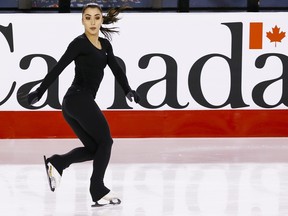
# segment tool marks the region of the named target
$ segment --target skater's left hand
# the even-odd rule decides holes
[[[128,92],[126,96],[129,100],[130,101],[132,102],[134,100],[131,98],[134,98],[135,103],[139,103],[140,99],[141,99],[139,94],[134,90],[132,90]]]
[[[36,90],[28,94],[27,98],[29,106],[30,105],[34,104],[39,101],[40,97],[39,96],[39,92]]]

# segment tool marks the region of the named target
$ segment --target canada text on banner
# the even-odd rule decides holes
[[[102,110],[215,110],[222,109],[226,110],[241,109],[287,109],[288,103],[288,58],[287,54],[288,42],[287,36],[288,26],[288,13],[222,13],[190,13],[186,14],[172,13],[123,13],[120,20],[116,25],[121,33],[114,35],[112,42],[114,53],[126,73],[132,89],[137,89],[142,98],[140,104],[136,105],[126,100],[123,92],[115,80],[109,68],[105,68],[105,75],[96,99]],[[37,88],[46,74],[56,63],[74,38],[83,33],[84,29],[81,23],[81,13],[71,14],[12,14],[0,14],[0,111],[57,110],[61,109],[61,101],[74,76],[74,63],[70,64],[48,90],[37,104],[30,106],[22,100],[23,95]]]

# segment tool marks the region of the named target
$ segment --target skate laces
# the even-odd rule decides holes
[[[48,165],[48,174],[51,182],[51,186],[53,189],[57,189],[55,188],[59,187],[61,179],[61,175],[60,174],[54,166],[49,162],[47,165]]]

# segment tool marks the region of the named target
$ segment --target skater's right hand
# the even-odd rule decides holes
[[[130,101],[132,102],[133,101],[132,97],[133,99],[134,97],[134,102],[139,103],[139,102],[141,99],[139,94],[134,90],[130,90],[127,94],[126,96],[129,100]]]
[[[28,94],[27,98],[28,100],[28,104],[30,105],[34,104],[39,101],[40,97],[39,96],[39,92],[36,90]]]

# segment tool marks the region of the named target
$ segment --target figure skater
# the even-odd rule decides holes
[[[127,98],[131,101],[139,102],[140,98],[137,92],[131,89],[125,74],[117,62],[110,42],[111,34],[118,31],[113,28],[103,27],[102,24],[110,24],[119,21],[118,15],[124,8],[109,9],[106,15],[104,15],[100,6],[94,3],[89,3],[83,7],[82,14],[82,23],[84,26],[85,32],[73,40],[69,45],[67,49],[53,69],[46,75],[39,88],[27,95],[28,103],[31,105],[37,102],[48,88],[57,78],[64,69],[73,61],[75,62],[75,76],[71,85],[64,96],[62,106],[62,112],[65,119],[84,146],[76,148],[65,154],[61,155],[56,154],[47,159],[44,155],[44,160],[51,190],[54,191],[59,185],[62,174],[64,170],[74,163],[93,160],[93,171],[90,180],[90,193],[95,204],[91,206],[101,206],[98,200],[106,200],[108,204],[121,204],[120,199],[111,192],[105,185],[103,180],[110,158],[112,145],[113,141],[111,137],[109,126],[102,112],[95,101],[95,98],[100,84],[104,75],[104,68],[108,65],[124,91]],[[106,38],[98,35],[100,30]]]

